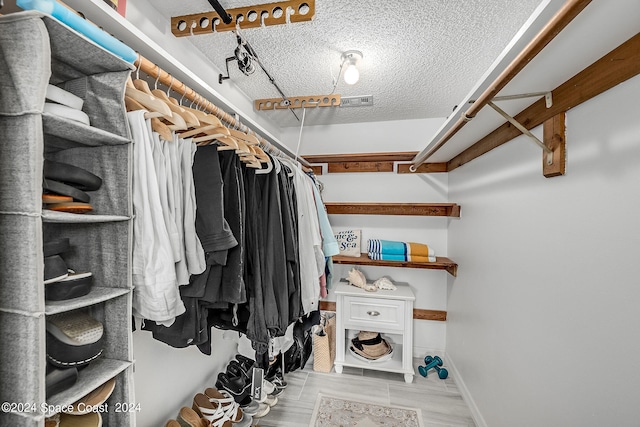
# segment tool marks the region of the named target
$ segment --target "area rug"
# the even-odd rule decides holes
[[[314,427],[423,427],[420,409],[367,402],[318,394],[315,407],[309,426]]]

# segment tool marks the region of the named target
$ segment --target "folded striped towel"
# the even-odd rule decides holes
[[[378,239],[369,239],[368,244],[368,253],[378,253],[392,255],[418,256],[425,257],[434,257],[436,252],[427,245],[418,243],[382,240]]]
[[[373,252],[369,252],[368,255],[370,259],[375,260],[397,261],[414,262],[436,262],[436,257],[434,256],[403,255],[399,254],[389,254]]]

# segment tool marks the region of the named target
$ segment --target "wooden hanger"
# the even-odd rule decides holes
[[[270,163],[271,163],[271,159],[264,151],[260,146],[250,146],[249,148],[251,149],[256,156],[261,162]]]
[[[230,136],[229,130],[225,127],[220,124],[220,126],[213,124],[208,125],[197,128],[181,133],[181,138],[187,138],[198,135],[211,135],[217,133],[224,133],[225,136]],[[201,140],[205,141],[206,139]]]
[[[138,90],[134,85],[130,77],[129,76],[125,89],[125,96],[142,105],[146,109],[151,112],[156,112],[160,113],[164,116],[171,114],[171,111],[165,103],[154,96]]]
[[[265,166],[267,167],[255,172],[258,174],[265,174],[270,173],[273,169],[273,165],[270,158],[266,154],[259,146],[249,146],[249,149],[253,152],[255,156],[262,166],[262,163],[266,163]]]
[[[205,142],[212,141],[221,137],[229,137],[230,135],[229,131],[226,127],[220,126],[222,127],[212,127],[207,129],[203,132],[197,132],[197,134],[204,133],[204,136],[197,137],[192,140],[196,143],[201,143]],[[182,133],[181,137],[185,138],[191,136],[191,133],[194,132],[199,131],[199,129],[193,129],[195,130]],[[209,126],[214,126],[213,124]]]
[[[186,123],[187,128],[198,127],[200,126],[200,122],[196,116],[192,113],[188,111],[183,108],[179,104],[175,104],[169,99],[168,92],[171,90],[171,83],[167,92],[166,92],[156,88],[150,92],[163,101],[168,105],[172,112],[182,117]]]
[[[184,118],[178,114],[173,112],[167,103],[159,98],[155,97],[166,106],[169,112],[162,118],[171,124],[167,126],[172,130],[184,130],[188,128],[186,122]],[[149,95],[150,96],[156,96],[149,87],[147,82],[141,79],[133,80],[134,87],[140,91]]]
[[[153,131],[159,134],[160,138],[164,140],[169,142],[173,142],[173,137],[172,130],[164,123],[158,118],[151,118],[151,124]]]
[[[165,116],[167,106],[163,102],[159,102],[156,98],[138,90],[134,86],[129,76],[125,90],[125,104],[127,111],[145,110],[144,119],[151,119],[152,130],[160,135],[161,139],[168,141],[173,141],[171,130],[159,118]]]
[[[151,112],[147,110],[147,108],[137,101],[133,99],[128,96],[125,96],[125,106],[127,111],[145,110],[144,118],[147,119],[161,117],[163,114],[159,112]]]
[[[246,144],[251,145],[259,145],[259,142],[257,138],[253,135],[251,135],[235,129],[230,129],[231,135],[235,138],[242,139]]]
[[[223,127],[222,122],[215,116],[196,109],[190,107],[182,106],[186,111],[193,113],[200,122],[205,125],[214,125],[218,127]],[[169,98],[171,102],[177,105],[178,101],[172,98]]]
[[[238,145],[236,140],[228,136],[223,136],[216,139],[221,143],[219,144],[218,145],[218,151],[230,150],[234,150],[234,151],[238,150]]]

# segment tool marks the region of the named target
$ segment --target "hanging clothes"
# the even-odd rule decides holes
[[[144,111],[135,111],[127,113],[133,141],[133,246],[132,275],[134,288],[133,293],[133,312],[134,316],[159,322],[169,325],[174,322],[175,317],[185,312],[185,308],[178,291],[173,251],[163,215],[159,187],[153,159],[153,140],[150,120],[144,120]]]
[[[289,300],[289,316],[288,323],[293,323],[303,315],[300,287],[301,287],[299,256],[298,237],[297,208],[295,191],[292,179],[289,175],[291,171],[288,166],[283,165],[279,160],[275,159],[274,165],[278,176],[279,182],[282,218],[287,266],[286,272],[287,280],[287,289]]]
[[[324,255],[322,251],[322,244],[316,206],[314,200],[311,180],[302,170],[298,164],[288,159],[281,159],[283,163],[287,165],[293,174],[293,183],[295,188],[298,226],[298,240],[301,282],[301,296],[303,311],[306,314],[318,309],[320,293],[320,278],[324,270]]]
[[[186,267],[189,274],[194,275],[202,273],[206,267],[204,249],[196,231],[196,214],[197,208],[194,179],[193,174],[193,165],[197,146],[192,143],[192,139],[182,139],[175,136],[174,141],[178,146],[181,160],[180,165],[181,166],[183,203],[181,207],[183,220],[182,224],[178,224],[178,229],[183,231]],[[180,285],[189,283],[188,279],[185,283],[179,282]]]

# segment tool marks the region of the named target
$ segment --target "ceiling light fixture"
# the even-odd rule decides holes
[[[355,50],[348,50],[341,55],[342,63],[341,68],[347,63],[348,63],[347,67],[344,73],[344,80],[346,84],[352,85],[356,83],[359,79],[359,71],[356,66],[358,60],[362,59],[363,55],[362,52]]]

